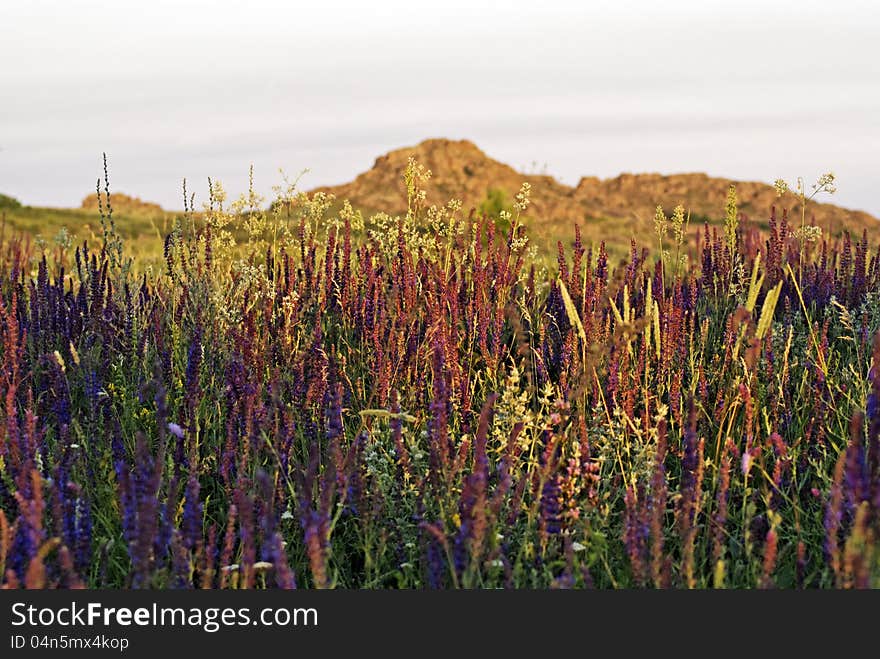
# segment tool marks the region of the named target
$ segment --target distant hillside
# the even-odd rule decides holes
[[[102,228],[95,195],[93,194],[84,199],[80,208],[51,208],[29,206],[0,198],[0,236],[20,234],[39,241],[53,249],[57,246],[79,244],[85,240],[93,244],[100,244],[102,237]],[[161,263],[162,258],[163,238],[171,229],[175,213],[165,211],[157,204],[151,203],[120,193],[112,193],[111,200],[116,229],[125,240],[127,249],[140,260],[141,265]]]
[[[800,218],[800,205],[792,192],[779,199],[774,188],[766,183],[734,181],[695,173],[669,175],[625,173],[613,178],[583,177],[575,187],[567,186],[546,175],[527,175],[489,157],[474,144],[465,140],[429,139],[413,147],[396,150],[377,158],[373,167],[348,184],[319,188],[366,210],[402,214],[407,208],[403,173],[410,156],[433,172],[427,187],[428,203],[442,204],[450,198],[461,199],[465,209],[480,208],[490,194],[503,196],[512,201],[522,182],[527,181],[532,185],[531,205],[528,211],[533,234],[539,237],[567,239],[577,222],[591,238],[627,245],[632,235],[644,242],[652,239],[655,207],[660,203],[668,213],[680,202],[691,212],[693,222],[718,222],[723,218],[726,193],[731,182],[736,183],[740,211],[759,226],[765,225],[773,205],[780,211],[787,207],[790,216]],[[826,232],[837,234],[847,229],[860,235],[865,228],[874,236],[880,236],[880,221],[868,214],[813,200],[808,203],[808,216]]]
[[[165,212],[159,204],[143,201],[139,197],[134,197],[121,193],[113,192],[111,195],[111,202],[114,212],[121,212],[125,214],[138,214],[161,215]],[[97,211],[98,205],[96,193],[92,193],[84,198],[81,204],[80,208],[84,210]],[[105,202],[102,194],[102,203],[106,203]]]

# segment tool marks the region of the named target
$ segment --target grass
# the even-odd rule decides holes
[[[49,247],[67,246],[86,240],[93,244],[99,244],[103,238],[99,214],[95,211],[79,209],[48,208],[21,206],[16,208],[0,208],[0,225],[6,233],[27,236],[36,241],[41,241]],[[121,213],[116,218],[119,234],[126,242],[131,254],[137,252],[139,263],[143,265],[158,264],[161,260],[164,235],[170,230],[175,214],[167,212],[161,214]]]

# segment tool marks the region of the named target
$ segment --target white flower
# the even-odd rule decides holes
[[[795,237],[802,242],[816,242],[821,238],[822,232],[821,227],[812,225],[806,225],[796,229],[794,232]]]
[[[515,208],[520,211],[524,211],[528,206],[530,202],[531,185],[527,182],[523,182],[520,190],[516,195],[516,200],[514,204]]]
[[[820,191],[824,191],[830,194],[834,194],[837,189],[834,184],[836,177],[833,172],[828,172],[819,177],[816,184],[812,187]]]

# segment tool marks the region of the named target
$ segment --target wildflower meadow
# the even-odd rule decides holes
[[[409,202],[405,216],[364,215],[345,202],[285,186],[269,204],[251,190],[234,201],[212,180],[202,207],[185,191],[186,208],[164,236],[163,260],[144,262],[117,228],[106,169],[97,193],[101,235],[47,245],[6,229],[0,241],[0,584],[6,588],[407,588],[859,588],[880,586],[880,260],[868,234],[832,236],[785,212],[786,185],[765,229],[742,220],[734,189],[717,204],[724,224],[691,224],[685,208],[657,209],[654,235],[634,237],[627,259],[611,259],[605,243],[561,242],[542,252],[524,220],[531,191],[524,185],[511,211],[494,218],[450,203],[428,207],[423,187],[428,173],[412,161],[405,180]],[[834,178],[822,177],[814,191],[831,191]]]

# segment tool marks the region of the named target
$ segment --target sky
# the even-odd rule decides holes
[[[350,181],[384,153],[432,137],[469,138],[489,155],[527,173],[547,173],[570,185],[583,176],[613,177],[623,172],[701,172],[742,180],[814,180],[827,170],[837,174],[838,192],[828,201],[880,215],[875,173],[880,145],[880,3],[853,0],[778,2],[593,1],[350,1],[88,1],[0,0],[0,191],[30,205],[75,206],[95,187],[104,151],[110,162],[111,189],[182,209],[182,180],[204,202],[208,176],[221,181],[233,196],[246,190],[249,166],[254,165],[255,188],[266,195],[281,181],[280,168],[292,178],[308,168],[299,185],[304,189]]]

